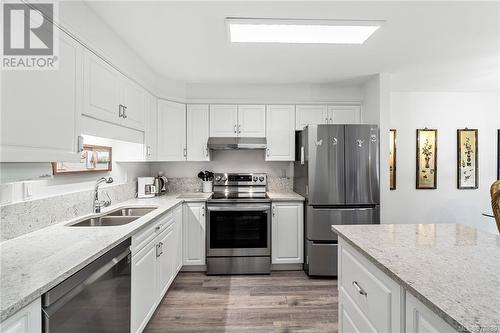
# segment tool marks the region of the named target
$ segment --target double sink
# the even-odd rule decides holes
[[[89,226],[87,227],[108,226],[117,226],[124,225],[130,223],[151,212],[158,208],[156,207],[123,207],[111,211],[105,214],[84,219],[85,220],[74,222],[68,226],[75,227],[82,227]]]

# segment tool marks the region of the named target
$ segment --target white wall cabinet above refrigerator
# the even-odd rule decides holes
[[[83,62],[83,46],[63,32],[59,30],[59,68],[55,70],[40,70],[2,71],[2,91],[0,137],[2,162],[40,162],[63,161],[78,161],[80,157],[78,144],[80,132],[80,119],[82,100]]]
[[[295,152],[295,105],[268,105],[266,112],[266,139],[267,137],[266,161],[293,161]]]
[[[144,118],[146,103],[146,91],[135,83],[123,75],[105,61],[86,49],[84,63],[84,103],[83,114],[96,119],[127,127],[138,130],[144,130]]]
[[[333,124],[361,124],[361,111],[359,105],[296,105],[296,130],[302,130],[306,125]]]
[[[265,137],[266,127],[266,118],[265,105],[219,105],[210,105],[210,137]]]
[[[207,145],[209,134],[209,104],[187,104],[187,161],[209,161],[209,151]]]

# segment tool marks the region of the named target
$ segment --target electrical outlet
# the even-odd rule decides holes
[[[24,182],[23,185],[23,199],[26,200],[30,199],[33,195],[33,182]]]
[[[8,183],[6,184],[0,184],[0,204],[7,204],[12,202],[12,192],[13,188],[12,184]]]

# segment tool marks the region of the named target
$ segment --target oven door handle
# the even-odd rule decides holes
[[[271,207],[267,206],[215,206],[209,206],[207,207],[208,211],[262,211],[266,213],[268,213]]]

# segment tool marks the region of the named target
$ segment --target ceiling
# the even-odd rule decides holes
[[[254,2],[128,1],[92,1],[87,5],[99,16],[154,70],[162,76],[193,83],[329,83],[353,79],[381,72],[392,73],[410,72],[419,74],[421,79],[437,69],[454,78],[466,78],[472,75],[484,85],[497,85],[499,77],[500,3],[456,2],[356,2],[310,1],[278,2],[258,1]],[[228,42],[225,25],[225,17],[332,19],[386,20],[386,24],[362,45],[266,44],[232,44]]]

